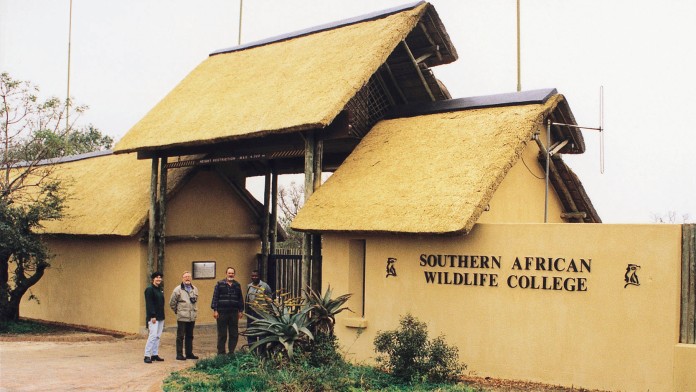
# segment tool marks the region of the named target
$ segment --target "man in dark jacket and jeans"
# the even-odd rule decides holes
[[[235,275],[235,269],[229,266],[226,271],[226,279],[217,282],[213,294],[211,307],[213,310],[213,315],[217,322],[217,350],[218,354],[225,354],[225,345],[229,333],[228,351],[230,354],[234,353],[238,340],[238,321],[243,317],[244,305],[243,295],[240,284],[234,279]]]

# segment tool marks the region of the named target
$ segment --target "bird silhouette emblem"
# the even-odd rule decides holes
[[[640,284],[639,279],[637,274],[637,270],[640,269],[640,266],[635,264],[628,264],[627,268],[626,269],[625,277],[624,279],[626,283],[624,287],[625,288],[630,285],[639,286],[640,286]]]
[[[385,278],[391,276],[397,276],[396,270],[394,264],[396,262],[396,258],[391,258],[390,256],[387,261],[386,271],[387,273],[385,277]]]

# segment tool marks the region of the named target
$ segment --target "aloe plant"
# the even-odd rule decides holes
[[[314,337],[309,328],[310,322],[308,315],[310,308],[298,305],[298,300],[280,294],[275,300],[268,298],[261,304],[257,304],[254,307],[259,317],[247,315],[251,321],[244,335],[261,338],[250,346],[250,350],[254,351],[261,346],[273,352],[281,351],[282,346],[285,350],[289,358],[293,357],[296,345],[310,342]]]
[[[307,300],[308,308],[310,312],[310,323],[313,331],[317,334],[325,334],[330,336],[334,336],[335,315],[345,310],[352,311],[347,307],[342,307],[353,294],[345,294],[335,298],[331,298],[332,291],[330,284],[322,297],[320,292],[315,291],[308,287],[305,291]]]

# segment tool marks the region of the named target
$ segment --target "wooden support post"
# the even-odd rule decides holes
[[[267,168],[265,175],[264,190],[264,204],[262,232],[262,245],[260,273],[261,278],[265,281],[267,281],[269,247],[270,229],[270,204],[271,182],[271,175],[270,168]]]
[[[158,245],[157,260],[158,270],[162,273],[164,273],[165,256],[165,247],[166,237],[165,233],[166,213],[167,191],[167,170],[166,166],[167,162],[167,157],[162,157],[160,163],[159,199],[158,202],[158,214],[157,231]]]
[[[278,175],[277,171],[273,165],[271,168],[271,221],[270,225],[271,229],[270,248],[270,254],[275,254],[277,245],[277,241],[278,213]]]
[[[314,178],[315,140],[315,136],[313,131],[308,131],[305,137],[305,163],[304,167],[305,171],[305,182],[304,187],[305,191],[304,198],[305,204],[313,192],[314,182]],[[312,235],[308,233],[304,233],[303,238],[302,265],[301,269],[302,275],[302,281],[301,288],[303,289],[311,284],[311,269],[312,243]],[[303,297],[306,297],[303,290]]]
[[[696,344],[696,225],[692,224],[684,224],[682,227],[682,254],[681,309],[680,343],[692,344]]]
[[[147,273],[146,280],[149,285],[151,280],[150,277],[154,270],[157,243],[155,235],[156,229],[157,192],[158,172],[158,168],[159,162],[158,158],[153,158],[151,168],[150,199],[150,203],[148,219],[148,244]]]
[[[311,241],[312,243],[311,282],[310,288],[317,292],[321,292],[321,275],[322,271],[321,266],[321,234],[314,234]],[[323,158],[323,141],[318,141],[315,143],[314,164],[314,171],[313,192],[317,190],[321,186]]]

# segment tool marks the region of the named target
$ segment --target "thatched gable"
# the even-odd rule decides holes
[[[535,131],[544,126],[542,121],[559,107],[567,106],[562,95],[553,95],[539,103],[492,107],[439,113],[380,121],[367,135],[344,163],[308,201],[298,214],[291,227],[299,231],[328,232],[387,232],[428,234],[465,233],[470,231],[511,167],[515,164]]]
[[[441,24],[431,5],[421,2],[391,12],[277,39],[214,53],[196,68],[124,136],[116,145],[115,153],[151,151],[170,148],[210,144],[245,138],[327,127],[367,83],[412,31],[419,31],[420,36],[431,38],[424,31],[433,28],[440,32]],[[427,65],[434,65],[454,61],[457,52],[448,46],[445,57],[439,52],[431,58],[418,54]],[[429,74],[427,82],[436,94],[435,100],[447,98],[445,89],[439,87],[435,79]],[[429,47],[443,48],[448,45],[436,45],[420,42]],[[391,73],[395,82],[399,75],[395,71]],[[420,20],[427,13],[425,24]],[[446,33],[439,33],[439,38],[446,37]]]
[[[49,160],[48,164],[52,177],[61,180],[69,195],[65,211],[66,216],[59,221],[44,222],[44,233],[49,234],[97,236],[101,235],[128,236],[138,235],[147,223],[150,200],[150,188],[151,164],[149,160],[138,160],[131,154],[114,155],[109,151]],[[168,169],[168,199],[172,198],[194,173],[194,167]],[[253,215],[259,218],[263,207],[247,190],[237,187],[236,192],[246,203]],[[284,232],[280,231],[279,236],[284,237]]]

